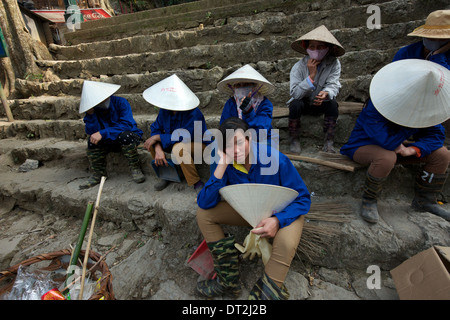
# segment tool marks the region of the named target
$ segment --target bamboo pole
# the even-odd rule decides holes
[[[82,225],[77,244],[74,250],[72,250],[72,254],[71,259],[69,265],[69,269],[70,271],[70,266],[78,264],[77,263],[77,262],[85,236],[85,235],[88,225],[92,212],[94,203],[90,200],[87,205],[87,206],[82,224]],[[73,270],[67,274],[66,279],[66,285],[68,280],[74,273],[74,270]]]
[[[79,296],[79,300],[83,299],[82,298],[86,273],[87,264],[89,257],[89,252],[94,229],[95,225],[96,218],[99,206],[100,198],[106,178],[104,175],[101,179],[101,180],[97,197],[95,205],[93,214],[88,242],[85,252],[84,260],[82,273],[81,286]]]

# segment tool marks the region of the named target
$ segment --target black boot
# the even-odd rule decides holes
[[[382,184],[387,178],[378,178],[371,176],[367,171],[366,178],[363,193],[362,200],[362,204],[361,217],[365,220],[370,223],[378,223],[379,217],[377,206],[377,200],[380,193],[382,189]]]
[[[91,149],[87,149],[87,155],[90,165],[92,171],[92,175],[85,184],[80,184],[79,189],[87,189],[92,187],[100,183],[102,176],[106,176],[106,157],[107,153],[104,149],[100,148],[95,148]]]
[[[300,133],[300,119],[289,119],[288,129],[289,133],[289,138],[290,152],[295,154],[299,154],[301,151],[301,147],[299,139]]]
[[[449,174],[435,174],[422,170],[417,173],[415,184],[415,196],[412,202],[412,206],[415,210],[429,212],[436,215],[441,217],[450,222],[450,212],[442,208],[437,202],[437,197],[441,192],[448,175]]]
[[[211,243],[207,243],[209,249],[212,255],[214,263],[214,269],[217,274],[217,278],[212,280],[207,280],[198,282],[197,287],[197,292],[204,296],[211,298],[223,295],[229,295],[235,297],[239,296],[241,292],[240,278],[238,260],[239,253],[235,246],[234,236],[233,236]]]
[[[323,131],[325,136],[324,138],[324,142],[323,151],[325,152],[332,153],[336,153],[336,152],[334,148],[334,141],[335,131],[337,124],[337,117],[336,117],[326,116],[328,117],[324,117],[323,127]]]

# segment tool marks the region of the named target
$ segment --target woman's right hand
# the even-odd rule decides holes
[[[320,61],[313,59],[309,59],[307,63],[307,67],[309,71],[309,75],[312,81],[314,81],[317,73],[317,68],[321,61]]]

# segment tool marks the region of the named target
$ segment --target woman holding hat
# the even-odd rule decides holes
[[[363,190],[361,217],[372,224],[379,220],[377,205],[377,199],[382,189],[382,185],[396,164],[421,164],[415,183],[415,194],[412,205],[416,210],[429,212],[450,221],[450,213],[437,204],[436,198],[442,189],[447,177],[447,169],[450,162],[450,151],[444,147],[445,131],[440,123],[450,118],[450,83],[444,79],[450,79],[450,71],[438,64],[422,60],[407,61],[401,60],[390,64],[383,68],[374,76],[370,88],[371,99],[360,114],[348,141],[341,149],[341,153],[350,157],[356,162],[369,166]]]
[[[422,59],[432,61],[450,69],[450,10],[440,10],[430,13],[427,18],[425,25],[420,26],[408,35],[422,38],[422,41],[420,41],[402,48],[395,54],[393,61],[405,59]]]
[[[197,212],[197,222],[214,260],[214,268],[217,274],[217,278],[213,280],[200,281],[197,285],[197,291],[204,296],[211,298],[224,295],[239,296],[241,292],[239,269],[238,261],[239,253],[235,246],[234,236],[225,236],[221,225],[249,226],[248,222],[226,201],[221,201],[220,189],[228,185],[245,184],[251,183],[276,185],[292,189],[298,192],[297,197],[284,209],[261,221],[255,228],[262,228],[251,231],[263,238],[273,238],[273,247],[262,277],[257,281],[250,293],[249,299],[280,300],[288,299],[289,295],[284,282],[301,237],[304,221],[304,215],[309,212],[311,201],[309,192],[298,172],[287,157],[274,148],[269,148],[270,152],[274,157],[275,164],[269,164],[260,157],[259,147],[267,148],[267,144],[259,144],[252,140],[252,135],[247,134],[249,127],[245,121],[236,117],[232,117],[225,120],[220,127],[220,132],[224,143],[218,149],[220,160],[213,174],[197,197],[197,201],[199,208]]]
[[[204,184],[200,178],[194,162],[195,152],[200,153],[203,157],[203,151],[208,142],[205,133],[207,131],[205,119],[202,113],[197,107],[200,102],[196,95],[176,75],[172,75],[156,84],[144,91],[143,96],[146,101],[160,108],[158,115],[154,123],[150,126],[151,132],[150,138],[145,141],[144,146],[152,155],[155,161],[155,166],[168,166],[165,153],[170,151],[175,159],[176,164],[179,164],[189,186],[193,187],[198,193]],[[162,190],[168,186],[170,181],[163,179],[153,187],[158,191]],[[196,142],[196,129],[201,135],[200,140]],[[185,139],[189,139],[187,144]]]
[[[100,182],[102,176],[106,176],[106,155],[110,152],[121,151],[127,159],[130,167],[133,179],[137,183],[142,183],[145,179],[140,167],[140,163],[137,151],[137,147],[140,143],[143,132],[137,126],[132,114],[131,106],[126,99],[112,95],[121,87],[118,85],[84,80],[79,113],[87,112],[84,118],[85,126],[85,131],[89,135],[87,153],[91,169],[93,173],[86,183],[79,186],[80,189],[86,189],[96,185]]]
[[[323,149],[325,152],[336,153],[333,146],[334,140],[335,130],[339,113],[336,98],[341,86],[339,80],[341,72],[341,66],[337,57],[342,56],[345,52],[344,48],[328,30],[325,26],[322,25],[301,37],[292,43],[291,48],[307,56],[296,63],[291,70],[290,75],[290,94],[291,98],[288,102],[289,108],[289,129],[290,151],[293,153],[301,153],[301,148],[299,139],[301,122],[300,119],[302,114],[324,114],[323,131],[325,135]]]

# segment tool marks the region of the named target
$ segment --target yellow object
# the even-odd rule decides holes
[[[272,250],[272,246],[266,238],[262,238],[258,235],[250,231],[250,232],[247,236],[244,241],[243,246],[236,243],[235,246],[240,252],[244,254],[243,258],[249,257],[251,261],[256,255],[262,258],[264,265],[266,264],[270,258]]]

